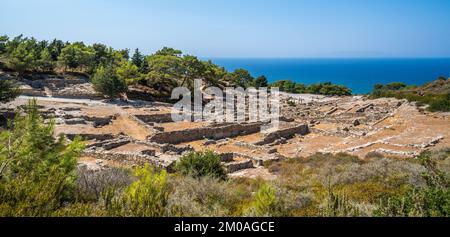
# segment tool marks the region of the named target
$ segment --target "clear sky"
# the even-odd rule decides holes
[[[139,48],[147,54],[167,45],[188,53],[204,57],[450,57],[450,0],[242,0],[63,0],[0,0],[1,11],[0,18],[0,34],[33,36],[39,39],[48,39],[57,38],[69,41],[81,40],[88,43],[101,42],[117,48]]]

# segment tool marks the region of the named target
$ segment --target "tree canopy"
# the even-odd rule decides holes
[[[114,98],[127,91],[127,87],[124,79],[119,77],[112,67],[106,67],[100,66],[96,71],[92,79],[92,83],[95,90],[106,96],[110,98]]]
[[[282,80],[271,83],[271,87],[278,87],[281,91],[291,93],[295,93],[299,94],[306,93],[311,94],[330,95],[343,96],[352,94],[352,92],[349,88],[342,86],[333,84],[330,82],[321,83],[313,84],[307,86],[301,83],[296,83],[290,80]]]
[[[193,89],[194,79],[202,79],[206,86],[231,87],[240,87],[244,88],[253,87],[279,87],[281,91],[292,93],[308,93],[328,95],[351,95],[351,89],[330,83],[320,83],[307,86],[288,80],[278,81],[270,85],[267,78],[263,75],[255,78],[248,70],[240,68],[230,72],[210,61],[204,61],[193,55],[184,54],[181,50],[168,47],[164,47],[152,54],[148,55],[143,54],[139,49],[135,49],[133,54],[130,58],[128,49],[116,50],[103,44],[97,43],[88,46],[82,42],[65,42],[55,39],[51,42],[45,41],[39,41],[33,38],[26,38],[21,35],[11,39],[6,36],[0,36],[0,61],[10,69],[21,75],[30,72],[43,72],[74,71],[92,75],[92,80],[95,84],[96,89],[109,97],[114,97],[124,91],[123,82],[130,86],[140,85],[152,88],[161,96],[168,96],[175,87],[183,86]],[[113,77],[107,80],[104,76],[97,75],[105,72],[106,67]],[[112,86],[120,87],[113,90]],[[391,85],[397,87],[402,85]]]

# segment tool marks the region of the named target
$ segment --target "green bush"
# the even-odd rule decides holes
[[[448,112],[450,111],[450,93],[446,95],[434,100],[429,103],[429,110],[433,112],[439,111]]]
[[[184,175],[189,175],[195,178],[205,177],[207,176],[220,179],[225,180],[227,176],[225,169],[221,162],[221,158],[218,155],[211,151],[204,151],[200,152],[193,152],[183,156],[176,164],[174,169]]]
[[[109,211],[112,215],[119,216],[146,217],[160,217],[166,215],[166,208],[169,195],[169,192],[167,180],[168,176],[166,171],[159,172],[147,164],[144,167],[135,169],[133,175],[136,179],[123,193],[121,197],[116,198],[111,194],[108,202],[111,202],[110,210]]]
[[[439,168],[436,160],[432,156],[432,152],[423,152],[418,158],[426,170],[422,175],[426,182],[426,186],[414,186],[410,185],[404,193],[396,193],[392,195],[385,195],[382,199],[378,208],[374,212],[374,216],[394,216],[417,217],[450,217],[450,177],[448,173]]]
[[[260,188],[256,193],[254,197],[254,201],[251,203],[248,211],[248,215],[253,216],[263,216],[267,217],[272,216],[272,215],[275,211],[276,202],[277,200],[276,195],[276,191],[274,187],[268,184],[263,184]]]

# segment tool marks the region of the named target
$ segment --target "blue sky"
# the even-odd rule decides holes
[[[34,36],[39,39],[48,39],[57,38],[70,41],[81,40],[88,43],[101,42],[117,48],[139,48],[147,54],[165,46],[180,48],[183,52],[205,57],[450,57],[450,1],[446,0],[263,0],[102,0],[67,0],[63,1],[51,0],[0,0],[2,11],[0,15],[0,34]]]

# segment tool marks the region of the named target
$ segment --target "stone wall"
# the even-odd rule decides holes
[[[173,122],[171,115],[172,114],[154,114],[150,115],[135,115],[136,118],[146,123],[168,123]]]
[[[33,75],[27,79],[23,79],[17,80],[23,95],[32,96],[38,96],[40,97],[49,96],[61,98],[92,99],[100,99],[104,98],[93,89],[92,85],[87,78],[80,76],[67,75],[63,75],[59,76],[42,74],[43,75]],[[14,76],[13,79],[17,79]]]
[[[77,136],[78,136],[85,140],[98,140],[100,141],[113,139],[116,137],[112,134],[65,134],[65,135],[68,139],[72,140]]]
[[[272,143],[281,138],[290,138],[297,134],[304,135],[308,134],[309,133],[309,129],[308,125],[297,125],[297,126],[281,129],[278,130],[273,132],[267,133],[262,141],[256,142],[255,145],[263,145]]]
[[[226,138],[235,137],[241,135],[256,133],[261,130],[262,123],[250,123],[248,124],[233,124],[221,126],[210,127],[206,127],[177,131],[165,132],[157,133],[148,137],[147,140],[150,142],[162,143],[179,144],[185,142],[200,140],[205,138],[217,140]]]
[[[93,88],[92,84],[88,83],[87,83],[82,84],[70,85],[69,86],[59,89],[51,89],[52,96],[54,97],[61,98],[82,99],[102,99],[103,97],[102,95],[96,92]]]
[[[137,165],[142,166],[146,164],[149,164],[156,167],[163,168],[167,168],[173,164],[159,159],[156,157],[141,153],[131,152],[120,152],[98,151],[84,151],[82,155],[87,156],[97,159],[115,161],[131,165]]]
[[[139,144],[145,145],[150,147],[154,147],[158,149],[159,149],[160,152],[165,153],[174,153],[180,155],[186,152],[191,152],[195,150],[190,146],[176,146],[172,144],[163,144],[151,142],[147,142],[143,141],[135,140],[134,143]]]
[[[252,160],[243,160],[245,161],[240,161],[236,162],[226,163],[225,166],[227,173],[233,173],[239,171],[239,170],[255,168],[254,167]]]
[[[86,149],[97,148],[95,147],[100,147],[106,150],[111,150],[118,147],[125,145],[131,142],[132,141],[130,138],[126,137],[121,137],[119,138],[110,140],[106,140],[101,142],[96,143],[86,146]]]

